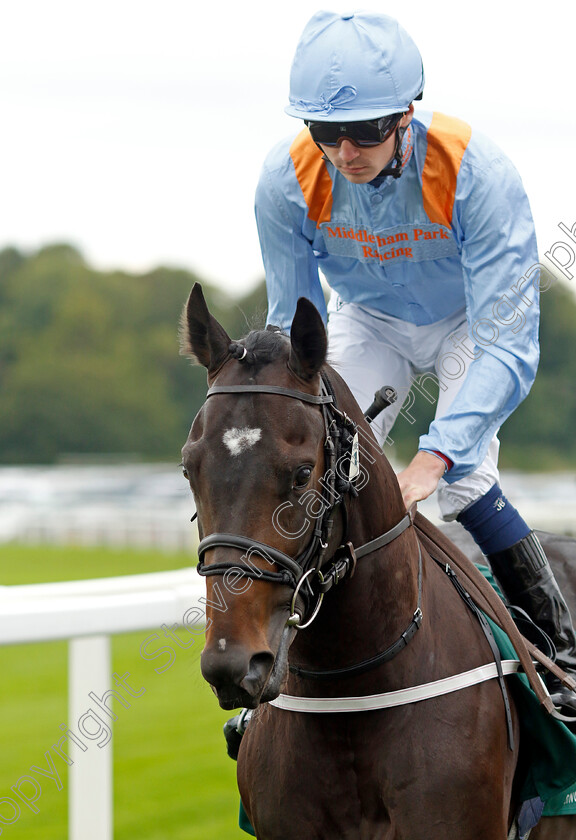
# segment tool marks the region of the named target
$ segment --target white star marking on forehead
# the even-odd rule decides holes
[[[262,435],[261,429],[257,428],[252,429],[245,427],[241,428],[232,428],[227,430],[223,436],[223,442],[233,456],[238,455],[255,445]]]

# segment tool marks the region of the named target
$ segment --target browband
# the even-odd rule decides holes
[[[329,394],[325,395],[313,395],[293,389],[284,388],[280,386],[266,385],[247,385],[212,386],[208,391],[206,396],[209,397],[213,395],[225,393],[263,393],[279,395],[297,399],[308,403],[320,405],[334,403],[333,396]]]

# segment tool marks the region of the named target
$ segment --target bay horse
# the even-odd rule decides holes
[[[498,679],[489,679],[440,696],[380,710],[326,713],[293,712],[274,704],[288,696],[326,703],[335,698],[367,698],[425,684],[493,663],[493,651],[478,619],[459,596],[445,569],[433,560],[404,505],[396,477],[344,381],[326,361],[327,339],[321,316],[308,300],[300,298],[289,337],[274,328],[250,333],[242,342],[233,342],[207,308],[200,286],[196,283],[185,308],[182,325],[183,351],[207,368],[209,391],[183,449],[183,468],[195,498],[200,535],[199,570],[207,581],[206,640],[200,667],[223,709],[255,709],[238,754],[238,781],[242,802],[260,840],[506,840],[513,820],[519,752],[519,723],[514,705]],[[570,840],[571,818],[557,834],[539,835],[541,840]]]

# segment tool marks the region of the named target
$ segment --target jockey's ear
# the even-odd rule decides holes
[[[414,106],[412,102],[408,109],[408,110],[402,118],[399,123],[399,127],[406,128],[412,120],[414,113]]]
[[[327,336],[323,321],[317,309],[308,299],[301,297],[298,301],[296,312],[292,323],[290,336],[291,348],[289,366],[296,376],[304,380],[310,380],[318,373],[326,360],[327,348]]]
[[[229,355],[229,346],[231,341],[225,330],[215,318],[209,313],[200,283],[195,283],[182,313],[180,335],[180,352],[206,367],[210,375],[217,371],[226,360]]]

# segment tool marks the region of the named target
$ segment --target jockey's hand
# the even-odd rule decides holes
[[[445,470],[445,464],[440,458],[426,451],[419,451],[406,468],[399,473],[397,477],[407,511],[414,504],[427,498],[436,490],[439,480],[443,477]]]

